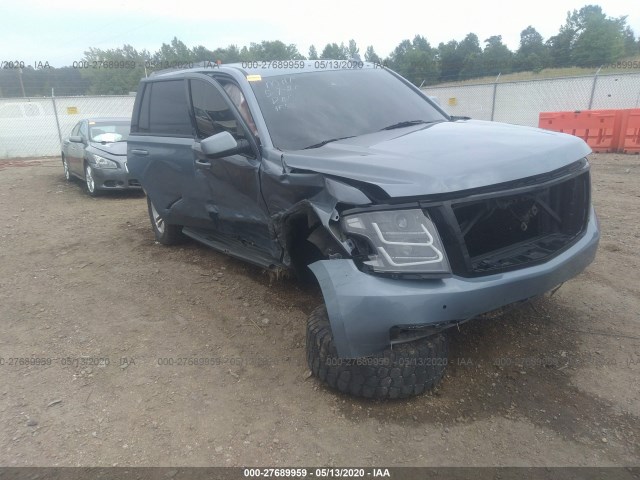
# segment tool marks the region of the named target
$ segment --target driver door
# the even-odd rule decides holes
[[[68,137],[64,142],[67,158],[67,164],[71,172],[79,175],[83,175],[82,168],[82,162],[84,158],[84,144],[75,142],[71,142]],[[83,122],[81,121],[76,124],[71,133],[70,136],[80,136],[80,129]]]
[[[206,208],[210,219],[209,232],[224,244],[231,245],[230,252],[261,264],[270,264],[272,259],[280,260],[281,249],[275,238],[270,232],[270,218],[261,194],[260,179],[261,160],[257,143],[243,119],[225,91],[217,81],[205,75],[193,75],[188,80],[191,113],[195,128],[196,139],[193,148],[193,157],[196,181],[207,191]],[[218,158],[211,158],[203,153],[199,141],[225,131],[231,133],[236,140],[248,140],[252,147],[250,152],[225,156]]]

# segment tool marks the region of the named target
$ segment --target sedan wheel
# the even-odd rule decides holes
[[[95,181],[93,175],[93,170],[90,165],[86,165],[85,168],[85,178],[87,191],[89,195],[94,196],[97,194],[95,186]]]
[[[69,169],[68,163],[67,162],[66,157],[63,156],[62,160],[63,164],[64,174],[66,180],[69,181],[71,180],[71,175]]]

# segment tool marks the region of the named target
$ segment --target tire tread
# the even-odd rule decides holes
[[[372,399],[387,399],[406,398],[423,393],[435,387],[444,375],[448,353],[448,344],[446,334],[439,333],[431,337],[389,347],[379,354],[368,358],[372,359],[387,360],[387,366],[377,366],[346,364],[340,363],[335,346],[325,305],[321,305],[314,310],[308,318],[306,338],[307,350],[307,362],[312,374],[331,387],[345,393]],[[420,359],[443,359],[435,365],[421,364]],[[403,365],[403,359],[417,360],[416,365]]]

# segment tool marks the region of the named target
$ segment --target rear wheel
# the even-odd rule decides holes
[[[338,357],[326,309],[323,305],[314,310],[308,319],[307,330],[307,361],[312,374],[331,387],[345,393],[368,398],[383,399],[405,398],[423,393],[436,386],[443,376],[448,360],[448,342],[445,333],[439,333],[424,339],[393,345],[377,355],[355,359],[342,359]]]
[[[148,210],[149,216],[156,240],[163,245],[173,245],[181,242],[183,238],[182,231],[182,226],[170,224],[166,223],[162,217],[158,212],[151,199],[147,195]]]

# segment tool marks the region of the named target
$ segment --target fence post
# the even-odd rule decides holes
[[[56,103],[55,101],[54,88],[52,88],[51,91],[51,95],[53,107],[56,123],[59,139],[61,146],[62,144],[61,130],[58,116]]]
[[[497,87],[499,78],[500,78],[501,73],[500,71],[494,82],[493,95],[492,101],[491,118],[490,120],[493,121],[494,119],[495,107],[497,91]]]
[[[593,102],[596,86],[598,75],[602,67],[601,65],[597,71],[596,71],[593,82],[590,98],[587,110],[591,110]]]

